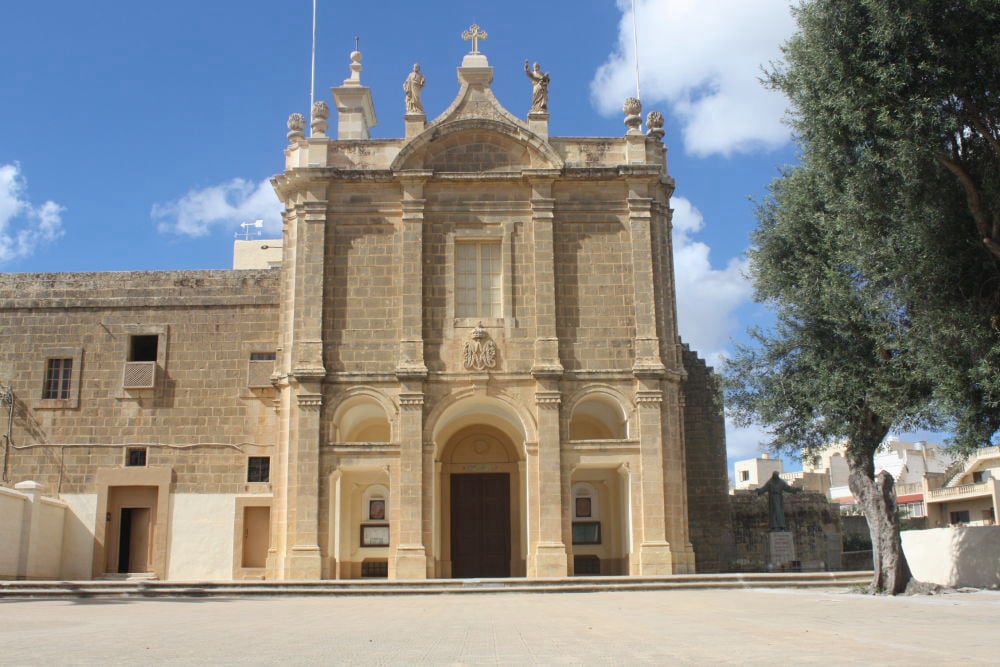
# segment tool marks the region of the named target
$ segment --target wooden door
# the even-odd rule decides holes
[[[249,506],[244,508],[244,538],[242,556],[242,568],[265,568],[270,536],[270,507],[264,506]]]
[[[456,578],[485,577],[510,577],[510,518],[509,473],[494,474],[452,474],[451,479],[451,546],[452,576]]]

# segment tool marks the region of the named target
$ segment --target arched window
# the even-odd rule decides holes
[[[350,398],[341,405],[337,412],[335,424],[335,438],[338,442],[351,443],[374,442],[391,442],[391,429],[389,420],[382,405],[373,397],[363,395]]]
[[[570,440],[626,439],[626,421],[624,413],[618,401],[608,395],[601,393],[594,393],[584,398],[574,407],[570,421]]]

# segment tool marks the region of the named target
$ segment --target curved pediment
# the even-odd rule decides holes
[[[392,164],[392,169],[417,169],[432,170],[439,173],[491,173],[518,172],[525,169],[562,169],[562,160],[549,144],[526,128],[500,121],[482,118],[465,118],[439,123],[435,122],[403,148]]]
[[[441,173],[496,173],[515,172],[525,169],[562,169],[563,160],[543,137],[532,131],[527,124],[506,110],[495,97],[489,87],[492,77],[492,69],[485,65],[485,58],[480,55],[466,57],[481,66],[459,68],[460,91],[449,107],[403,147],[390,166],[394,170],[431,170]]]

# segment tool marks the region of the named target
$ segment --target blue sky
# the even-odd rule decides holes
[[[240,222],[264,217],[273,237],[279,231],[278,206],[266,179],[282,170],[287,116],[309,110],[311,0],[228,0],[145,2],[56,0],[48,3],[7,3],[0,34],[0,192],[0,270],[21,272],[229,268],[234,234]],[[676,180],[675,249],[682,336],[715,363],[748,326],[767,317],[751,300],[741,258],[755,223],[753,208],[781,167],[795,161],[795,150],[783,121],[785,99],[759,85],[763,65],[780,57],[779,46],[793,31],[787,0],[638,0],[641,85],[644,108],[665,113],[669,168]],[[345,80],[355,35],[360,36],[364,84],[372,87],[378,120],[374,137],[403,136],[402,82],[416,61],[428,79],[422,99],[430,119],[445,109],[458,90],[455,69],[470,46],[459,37],[474,21],[490,34],[480,46],[495,70],[494,93],[513,114],[526,115],[531,87],[522,70],[526,58],[550,72],[550,134],[558,136],[620,136],[623,132],[621,102],[635,91],[631,2],[510,0],[502,3],[380,1],[367,3],[318,0],[316,96],[333,104],[329,89]],[[744,458],[757,453],[758,431],[729,429],[730,458]]]

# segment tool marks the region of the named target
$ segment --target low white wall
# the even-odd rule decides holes
[[[914,578],[921,581],[951,587],[970,587],[983,588],[1000,585],[1000,526],[952,526],[943,528],[915,531],[905,531],[901,533],[903,549]]]
[[[58,500],[42,497],[42,486],[33,482],[22,482],[13,490],[0,487],[0,579],[59,579],[62,556],[63,528],[66,504]]]
[[[170,524],[167,563],[167,578],[171,580],[231,580],[233,576],[233,559],[235,520],[235,496],[216,494],[172,494],[171,499]]]
[[[8,488],[0,487],[0,579],[12,579],[17,578],[22,536],[22,528],[25,506],[29,501],[26,495]]]
[[[56,579],[60,577],[66,507],[65,503],[55,499],[40,497],[35,501],[32,514],[30,537],[26,574],[28,579]]]
[[[97,494],[62,494],[61,499],[67,506],[68,510],[65,514],[64,531],[62,546],[62,562],[60,578],[67,580],[90,580],[93,575],[93,557],[94,553],[97,499]]]

